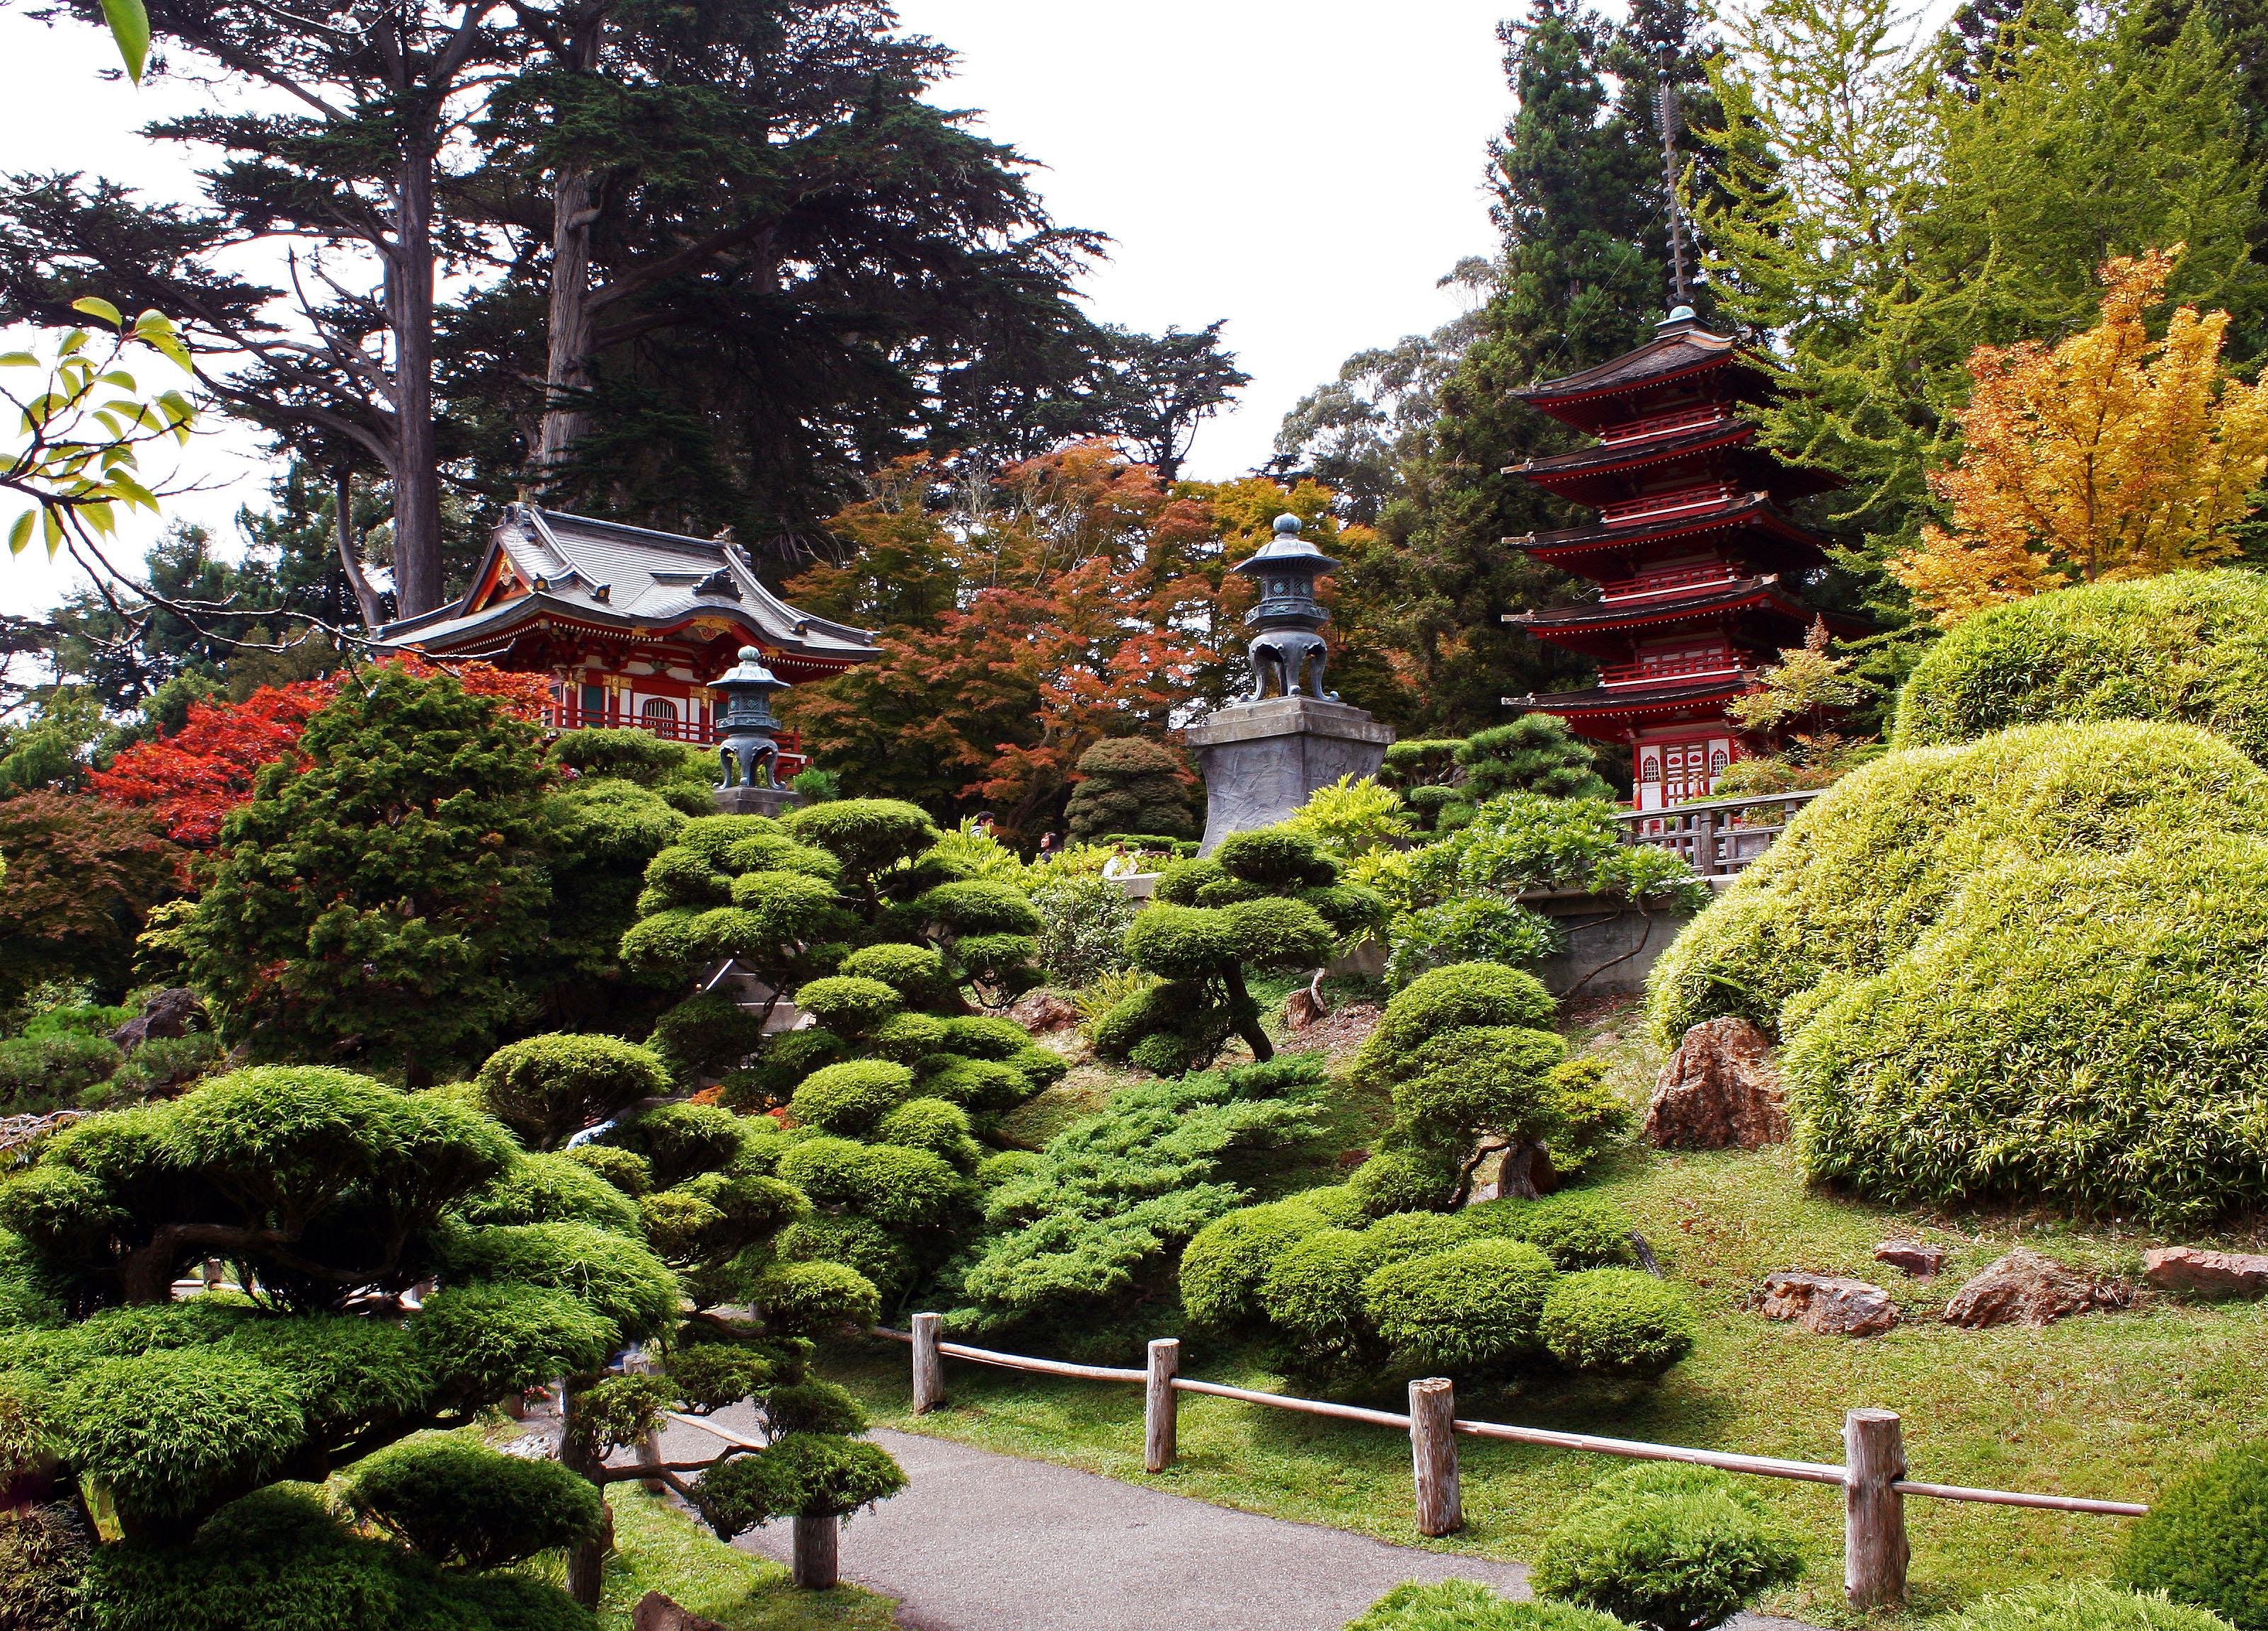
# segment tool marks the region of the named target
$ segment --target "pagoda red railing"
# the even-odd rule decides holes
[[[1732,483],[1719,483],[1601,506],[1598,520],[1606,525],[1619,525],[1719,508],[1742,495],[1743,491]]]
[[[1600,676],[1602,685],[1610,686],[1644,684],[1669,679],[1705,677],[1719,675],[1744,676],[1757,672],[1759,668],[1729,653],[1708,653],[1665,658],[1651,661],[1602,667]]]
[[[1654,416],[1608,427],[1598,433],[1602,443],[1611,446],[1712,424],[1730,419],[1730,412],[1721,405],[1711,405]]]
[[[690,720],[622,713],[589,712],[574,705],[556,703],[546,707],[542,722],[547,731],[553,733],[587,727],[632,728],[644,730],[666,739],[699,746],[714,745],[720,738],[712,719],[705,714]],[[792,730],[783,730],[776,735],[780,749],[776,777],[783,780],[809,767],[808,756],[801,754],[799,734]]]
[[[1709,564],[1650,573],[1636,578],[1603,583],[1602,587],[1602,601],[1611,602],[1656,595],[1698,585],[1710,585],[1736,581],[1740,574],[1735,568],[1724,563]]]

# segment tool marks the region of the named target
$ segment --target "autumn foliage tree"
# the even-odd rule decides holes
[[[213,846],[229,814],[252,797],[256,776],[264,766],[283,760],[297,745],[310,719],[338,696],[342,675],[260,688],[242,701],[191,704],[183,729],[166,738],[135,744],[119,754],[109,768],[90,777],[97,794],[109,803],[147,808],[163,831],[177,843],[201,849]],[[468,663],[449,669],[469,695],[499,698],[512,716],[530,720],[541,718],[547,683],[539,675],[504,672],[484,663]],[[423,679],[441,671],[421,660],[401,655],[382,665]]]
[[[2220,364],[2229,314],[2178,306],[2155,337],[2149,326],[2181,248],[2107,261],[2099,322],[2055,345],[1979,346],[1971,357],[1972,397],[1957,416],[1966,448],[1958,465],[1932,476],[1932,489],[1953,507],[1952,528],[1926,528],[1919,545],[1895,558],[1890,570],[1928,615],[1947,626],[1992,606],[2079,581],[2141,578],[2220,561],[2237,552],[2231,528],[2251,510],[2251,494],[2268,465],[2268,387],[2229,378]]]
[[[42,979],[65,976],[89,979],[107,994],[117,994],[129,983],[135,941],[151,908],[180,890],[182,852],[159,836],[140,813],[107,806],[84,795],[35,790],[0,801],[0,861],[5,862],[4,885],[0,885],[0,1001],[11,1000]]]

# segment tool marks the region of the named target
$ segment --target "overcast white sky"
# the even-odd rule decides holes
[[[1485,144],[1511,111],[1493,28],[1521,0],[1431,0],[1386,8],[1368,0],[1153,0],[1141,8],[1103,7],[1077,0],[898,0],[903,22],[959,49],[963,71],[939,93],[947,105],[985,110],[983,129],[1047,166],[1035,180],[1059,221],[1109,233],[1113,255],[1086,284],[1096,316],[1148,330],[1227,319],[1224,337],[1254,380],[1239,407],[1201,433],[1188,473],[1203,477],[1240,474],[1266,458],[1282,413],[1354,351],[1438,325],[1455,306],[1434,284],[1459,258],[1492,246],[1484,183]],[[173,197],[191,194],[190,165],[132,133],[144,121],[196,103],[202,92],[162,85],[141,91],[97,76],[115,61],[106,38],[77,27],[48,28],[0,10],[0,164],[8,169],[85,169]],[[188,465],[205,488],[174,506],[225,535],[237,505],[262,498],[265,473],[247,437],[225,433],[200,440]],[[0,563],[0,608],[21,611],[52,603],[69,577],[33,553]]]

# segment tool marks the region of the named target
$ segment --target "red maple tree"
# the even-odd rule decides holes
[[[98,796],[109,803],[149,808],[158,828],[175,842],[194,848],[210,848],[229,813],[250,797],[259,771],[291,754],[311,717],[335,697],[343,676],[335,675],[276,687],[263,685],[242,701],[192,704],[183,728],[171,736],[132,746],[89,779]],[[549,698],[549,683],[540,675],[506,672],[482,662],[439,667],[406,653],[384,661],[422,679],[449,672],[472,694],[496,697],[516,717],[539,720]]]

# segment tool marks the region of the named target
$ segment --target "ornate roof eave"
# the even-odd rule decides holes
[[[631,616],[596,617],[588,609],[560,601],[541,591],[532,591],[496,604],[450,625],[421,619],[406,621],[425,625],[422,628],[390,624],[379,631],[386,644],[463,655],[467,647],[507,648],[520,638],[539,630],[567,633],[582,639],[625,645],[670,640],[697,630],[703,622],[725,621],[733,625],[733,631],[715,631],[701,636],[694,644],[705,646],[721,638],[752,640],[764,635],[754,619],[727,604],[703,608],[690,616],[664,620]],[[782,664],[833,674],[857,666],[864,657],[776,648],[773,656]]]
[[[1548,638],[1550,631],[1562,629],[1599,631],[1624,627],[1637,628],[1769,603],[1800,612],[1801,602],[1778,587],[1778,574],[1767,574],[1727,583],[1695,585],[1661,594],[1645,605],[1596,602],[1504,614],[1501,621]]]
[[[1728,675],[1686,683],[1643,688],[1596,686],[1576,691],[1503,698],[1505,706],[1599,720],[1622,716],[1637,716],[1726,701],[1753,689],[1753,679],[1746,675]]]
[[[1507,547],[1522,549],[1547,561],[1597,550],[1618,550],[1719,530],[1734,525],[1754,524],[1763,530],[1824,555],[1824,546],[1817,535],[1783,515],[1771,506],[1768,493],[1755,492],[1722,508],[1651,524],[1621,525],[1597,523],[1581,528],[1503,538],[1500,542]]]
[[[1673,458],[1753,440],[1757,427],[1751,420],[1732,419],[1700,428],[1657,437],[1638,438],[1622,443],[1598,443],[1564,453],[1531,459],[1503,469],[1502,474],[1521,476],[1539,484],[1547,484],[1550,478],[1563,475],[1607,473],[1624,469],[1639,469]]]

